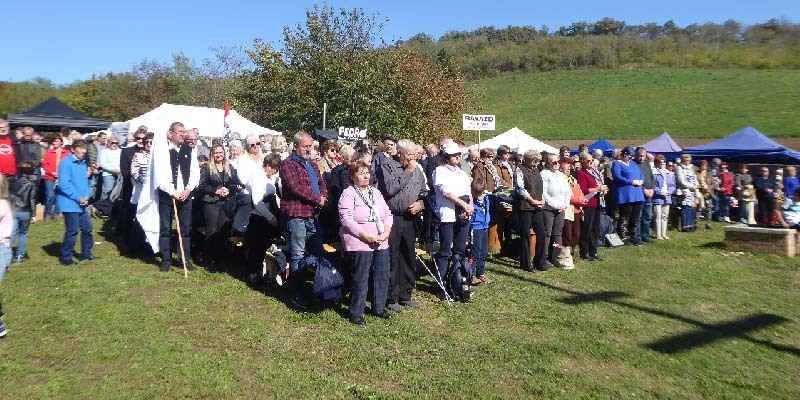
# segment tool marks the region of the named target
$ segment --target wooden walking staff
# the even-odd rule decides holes
[[[179,247],[180,251],[183,269],[185,278],[188,278],[188,270],[186,262],[186,255],[184,251],[184,246],[183,246],[181,230],[180,226],[180,222],[178,214],[176,201],[174,197],[172,199],[173,203],[173,207],[175,218],[178,234]]]

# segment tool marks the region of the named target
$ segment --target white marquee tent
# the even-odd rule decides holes
[[[182,122],[187,129],[198,128],[202,137],[222,137],[224,133],[224,127],[223,123],[224,109],[178,105],[163,103],[162,105],[140,116],[128,121],[130,131],[134,131],[141,125],[147,126],[149,131],[157,133],[167,132],[171,123],[176,122]],[[235,110],[230,110],[227,121],[231,131],[240,134],[242,138],[250,134],[263,135],[281,135],[280,132],[257,125],[238,114]]]
[[[511,150],[521,154],[529,150],[535,150],[539,152],[545,151],[552,154],[558,154],[558,149],[544,143],[532,137],[516,127],[506,131],[506,132],[477,144],[470,146],[470,149],[490,148],[495,150],[501,145],[507,145]]]

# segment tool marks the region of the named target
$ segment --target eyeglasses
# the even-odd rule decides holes
[[[251,147],[255,147],[259,146],[259,143],[250,143],[249,146]]]
[[[147,140],[143,143],[150,145],[152,145],[153,141],[154,140]]]
[[[137,137],[136,136],[135,141],[140,142],[140,141],[144,141],[145,137]]]
[[[119,144],[119,142],[110,142],[110,144],[114,145],[115,144]]]
[[[186,138],[185,141],[188,142],[197,142],[198,139]]]

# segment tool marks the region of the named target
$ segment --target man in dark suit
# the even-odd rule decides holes
[[[177,213],[177,221],[182,239],[182,249],[178,253],[179,259],[186,262],[187,269],[194,270],[189,254],[190,246],[190,225],[192,206],[191,193],[199,184],[200,169],[195,153],[184,141],[185,126],[179,122],[173,122],[170,127],[168,133],[168,145],[169,163],[171,174],[153,172],[156,177],[160,223],[159,244],[161,259],[160,272],[168,272],[172,263],[171,234],[172,218]],[[151,157],[158,157],[154,153]]]

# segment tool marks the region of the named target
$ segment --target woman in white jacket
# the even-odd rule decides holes
[[[541,176],[543,184],[543,199],[544,203],[543,212],[545,231],[544,241],[547,254],[547,258],[551,264],[555,262],[562,247],[562,233],[564,225],[565,215],[565,209],[569,206],[572,193],[571,188],[565,175],[559,170],[558,155],[548,155],[545,161],[545,169],[541,172]]]

